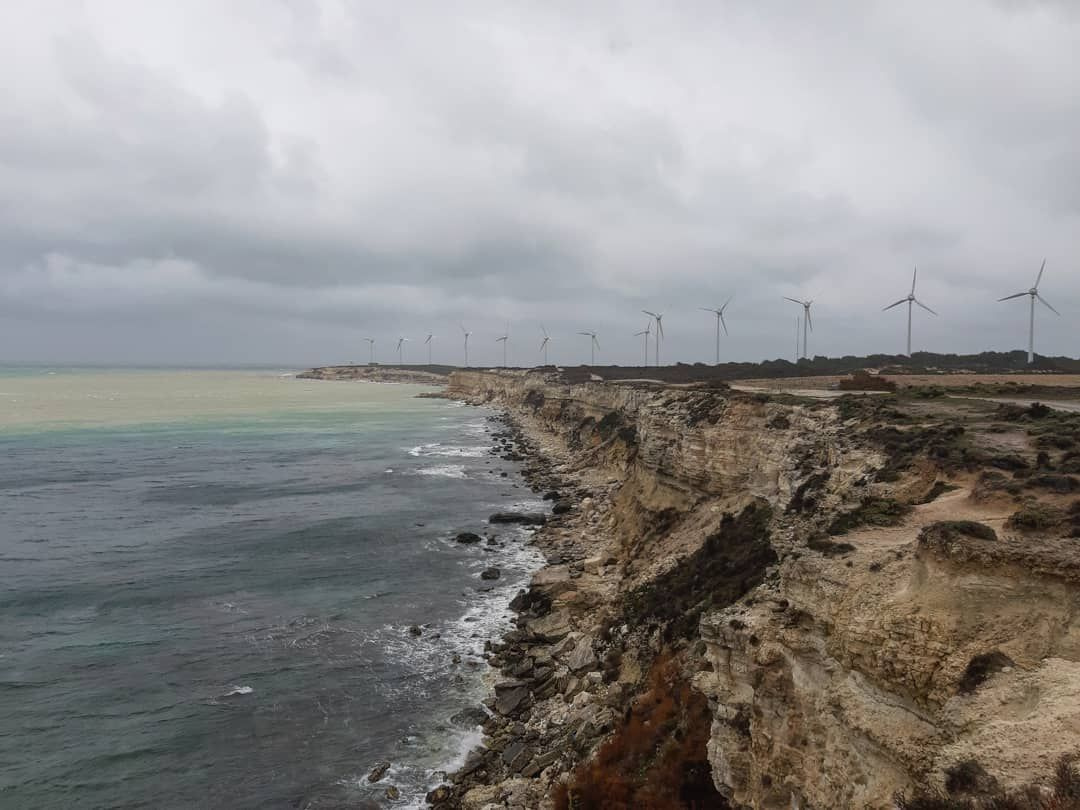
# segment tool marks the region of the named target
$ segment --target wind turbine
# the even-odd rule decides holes
[[[577,334],[589,337],[590,339],[591,361],[590,365],[595,366],[595,351],[599,346],[596,333],[592,331],[582,331]]]
[[[810,308],[814,299],[806,300],[800,300],[784,296],[784,299],[800,305],[804,307],[803,333],[802,354],[803,358],[807,358],[807,327],[811,333],[813,329],[810,314]]]
[[[648,315],[654,319],[656,323],[655,343],[656,359],[656,366],[660,367],[660,347],[661,341],[664,336],[662,324],[663,313],[657,313],[646,310],[642,310],[643,313]]]
[[[652,322],[651,319],[648,323],[647,328],[634,334],[635,337],[640,336],[644,336],[644,366],[648,367],[648,342],[651,331]]]
[[[397,350],[399,357],[399,365],[403,365],[403,346],[405,342],[409,342],[409,339],[404,337],[399,337],[399,340],[397,344]]]
[[[540,349],[544,354],[544,365],[548,366],[548,345],[550,341],[550,338],[543,324],[541,322],[541,328],[543,335],[543,339],[540,345]]]
[[[795,320],[795,364],[797,365],[800,355],[800,347],[799,336],[801,324],[801,320],[798,315]]]
[[[716,330],[716,365],[719,366],[720,362],[720,332],[721,326],[723,324],[724,334],[727,335],[728,331],[723,318],[723,314],[726,308],[731,301],[733,297],[732,295],[720,308],[699,308],[705,311],[715,313],[717,317]]]
[[[429,333],[424,342],[428,349],[428,366],[432,365],[432,343],[434,335]]]
[[[507,322],[506,330],[502,336],[496,338],[496,342],[502,342],[503,346],[503,368],[507,368],[507,347],[509,335],[509,322]]]
[[[936,316],[936,312],[924,304],[915,297],[915,290],[917,274],[917,265],[913,273],[911,290],[909,295],[888,306],[884,307],[882,311],[886,311],[907,302],[908,306],[907,339],[907,356],[911,357],[911,338],[912,316],[912,303],[917,304],[924,309]]]
[[[1034,363],[1034,332],[1035,300],[1037,299],[1055,314],[1060,315],[1060,313],[1049,304],[1038,292],[1038,287],[1042,277],[1045,268],[1046,260],[1044,259],[1034,284],[1029,290],[1020,292],[1000,299],[998,301],[1003,301],[1017,298],[1026,295],[1030,296],[1029,335],[1028,364]]]
[[[464,366],[468,367],[469,364],[468,359],[468,344],[469,338],[472,333],[466,330],[462,323],[461,326],[461,330],[464,336]]]
[[[369,343],[369,348],[370,364],[374,364],[375,360],[374,350],[375,348],[375,342],[376,342],[374,338],[365,338],[364,340]]]

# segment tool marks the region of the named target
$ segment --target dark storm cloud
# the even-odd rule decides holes
[[[1043,256],[1049,257],[1044,292],[1067,316],[1040,320],[1040,349],[1073,353],[1080,284],[1074,265],[1080,208],[1080,84],[1075,65],[1080,23],[1074,4],[1047,0],[964,0],[947,6],[877,2],[795,3],[436,4],[417,6],[328,0],[183,4],[175,7],[114,0],[73,5],[56,1],[0,9],[0,359],[329,362],[363,354],[360,337],[437,334],[446,359],[457,359],[461,322],[477,333],[473,355],[481,363],[497,357],[494,338],[510,320],[514,361],[535,361],[541,321],[555,337],[554,358],[567,363],[587,356],[576,330],[601,331],[604,360],[636,361],[642,307],[667,310],[670,360],[711,358],[711,320],[698,310],[734,295],[726,355],[749,359],[790,354],[795,310],[782,295],[818,296],[812,350],[833,353],[898,349],[903,320],[879,312],[906,289],[911,265],[919,263],[923,296],[942,313],[917,325],[917,344],[946,351],[1013,347],[1022,343],[1024,312],[992,299],[1028,286]]]

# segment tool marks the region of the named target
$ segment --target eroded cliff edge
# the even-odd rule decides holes
[[[1080,421],[1071,416],[919,394],[820,402],[628,383],[566,383],[553,373],[461,371],[451,376],[448,395],[506,408],[545,460],[542,473],[571,491],[560,520],[542,537],[553,559],[521,601],[519,631],[494,649],[491,662],[501,669],[484,750],[471,757],[445,800],[468,807],[612,806],[802,808],[892,807],[896,795],[928,790],[987,794],[1050,781],[1061,758],[1080,751],[1080,635],[1077,631],[1080,513]]]

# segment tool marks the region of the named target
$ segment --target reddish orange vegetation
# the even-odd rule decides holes
[[[727,804],[713,786],[706,751],[712,717],[705,697],[694,690],[682,676],[676,659],[666,651],[658,656],[651,667],[647,690],[637,697],[622,723],[611,738],[601,746],[595,757],[576,771],[569,786],[561,784],[555,795],[556,810],[622,810],[626,808],[649,808],[653,810],[703,810],[707,808],[726,808]]]

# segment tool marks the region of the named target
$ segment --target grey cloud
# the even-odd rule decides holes
[[[669,359],[710,359],[710,323],[697,309],[735,293],[725,354],[745,360],[791,354],[793,313],[781,295],[821,295],[812,349],[832,353],[896,349],[901,328],[878,311],[917,263],[942,317],[919,325],[920,345],[945,350],[1009,349],[1023,342],[1022,316],[992,299],[1022,286],[1047,255],[1046,295],[1066,314],[1080,308],[1080,279],[1072,265],[1080,208],[1080,79],[1072,66],[1080,41],[1080,21],[1070,3],[973,0],[916,10],[884,2],[843,2],[811,10],[793,3],[581,4],[427,6],[423,13],[377,3],[288,0],[148,8],[145,3],[87,2],[76,15],[61,1],[0,9],[0,315],[0,359],[329,362],[358,354],[361,336],[437,332],[448,360],[462,320],[477,333],[476,360],[495,361],[494,338],[510,319],[514,359],[533,361],[541,321],[556,337],[554,358],[569,363],[587,355],[573,334],[584,327],[601,331],[604,360],[637,361],[643,305],[670,310]],[[1047,352],[1076,352],[1069,318],[1046,319],[1039,341]]]

